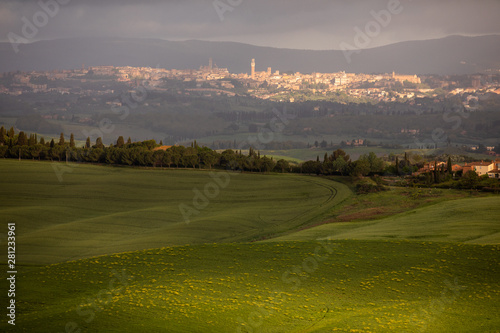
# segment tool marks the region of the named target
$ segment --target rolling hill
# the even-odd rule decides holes
[[[500,324],[497,314],[500,309],[498,195],[446,201],[454,196],[438,198],[436,203],[378,220],[327,224],[266,241],[253,241],[269,234],[288,232],[323,221],[335,211],[356,202],[349,187],[326,178],[288,175],[230,174],[228,183],[219,183],[225,173],[193,170],[157,170],[11,160],[0,160],[1,221],[16,223],[16,327],[0,322],[0,330],[7,332],[318,332],[426,332],[496,332]],[[208,183],[210,202],[186,223],[179,211],[180,204],[195,204],[196,189],[205,192]],[[2,279],[0,288],[8,291],[10,281]],[[7,303],[7,293],[0,293],[0,302]],[[0,264],[2,270],[9,271],[4,262]],[[217,191],[213,184],[225,184]],[[55,171],[63,172],[60,182]],[[385,201],[396,194],[386,193]]]
[[[352,223],[348,222],[326,224],[281,237],[276,238],[268,241],[299,241],[314,240],[327,235],[333,239],[384,240],[399,239],[444,242],[456,242],[472,244],[500,244],[500,223],[498,218],[500,214],[500,199],[497,195],[491,197],[463,199],[444,202],[434,205],[413,210],[396,215],[373,221]]]
[[[45,264],[120,252],[176,245],[249,241],[306,224],[319,222],[327,211],[353,193],[346,186],[332,181],[292,175],[265,175],[261,177],[250,174],[185,170],[143,170],[85,165],[6,160],[0,160],[0,174],[10,176],[1,178],[0,185],[2,189],[0,213],[3,220],[16,222],[19,246],[18,257],[21,262],[35,264]],[[63,172],[59,183],[54,167]]]
[[[208,332],[265,332],[269,333],[298,332],[496,332],[500,326],[499,246],[487,246],[440,243],[397,241],[310,241],[298,242],[193,245],[123,253],[39,267],[19,267],[17,304],[19,313],[15,332]],[[0,327],[6,333],[11,331],[3,321]],[[7,291],[7,281],[3,278],[0,287]],[[7,293],[1,293],[0,301],[4,302]]]
[[[358,73],[389,73],[393,71],[410,74],[470,74],[500,69],[500,36],[491,35],[475,37],[453,36],[435,40],[409,41],[365,50],[351,56],[351,62],[347,61],[343,52],[338,50],[327,50],[323,51],[283,49],[257,46],[232,42],[214,42],[193,40],[185,41],[170,41],[154,39],[114,38],[79,38],[41,41],[19,45],[19,53],[15,53],[11,43],[0,43],[0,72],[65,69],[81,68],[82,64],[89,66],[123,66],[154,67],[184,69],[196,69],[203,65],[207,65],[210,57],[221,67],[227,67],[230,72],[241,73],[250,72],[250,59],[255,58],[257,62],[257,70],[262,71],[272,66],[273,70],[302,72],[303,73],[344,71]]]

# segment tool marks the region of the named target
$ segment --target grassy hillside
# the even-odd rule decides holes
[[[0,213],[4,222],[16,222],[17,275],[16,280],[16,327],[0,322],[0,332],[277,332],[498,332],[500,325],[500,224],[500,197],[494,196],[468,197],[470,192],[394,188],[385,192],[354,196],[346,178],[334,178],[347,183],[343,184],[327,178],[290,175],[264,175],[188,170],[154,170],[7,160],[0,160]],[[198,210],[187,224],[179,209],[180,205]],[[204,192],[206,186],[210,198],[205,202],[196,191]],[[8,280],[1,279],[0,290],[9,290]],[[7,292],[1,292],[0,303],[7,304]],[[261,242],[250,242],[275,235],[283,236]],[[0,270],[7,271],[7,266],[0,263]]]
[[[498,314],[500,310],[500,271],[499,246],[484,246],[459,244],[398,241],[312,241],[302,242],[196,245],[117,254],[36,268],[24,267],[19,269],[17,302],[19,314],[15,332],[78,332],[226,332],[497,332],[500,325]],[[3,291],[7,286],[5,280],[1,284]]]
[[[462,199],[443,202],[435,205],[420,208],[396,215],[373,221],[357,222],[342,222],[326,224],[277,238],[269,241],[302,240],[313,240],[327,235],[335,239],[358,239],[362,240],[375,239],[408,239],[434,241],[459,242],[478,244],[500,244],[500,196]]]
[[[104,254],[184,244],[247,241],[321,221],[327,211],[353,193],[346,186],[326,179],[289,175],[259,175],[219,172],[212,174],[206,171],[180,170],[151,170],[83,165],[72,165],[10,160],[0,160],[0,203],[0,213],[2,220],[17,223],[18,259],[24,263],[52,263]],[[53,166],[65,172],[58,178]],[[197,191],[204,193],[206,188],[209,198],[203,199]],[[188,224],[184,216],[189,216]]]

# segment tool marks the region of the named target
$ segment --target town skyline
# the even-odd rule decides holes
[[[71,93],[69,88],[57,87],[57,82],[63,82],[67,80],[77,80],[82,83],[95,80],[105,80],[126,83],[132,86],[144,85],[146,81],[149,89],[162,91],[165,87],[165,80],[177,80],[187,83],[192,82],[197,84],[186,91],[199,92],[214,92],[219,95],[236,96],[242,92],[236,90],[234,80],[246,87],[245,94],[261,99],[278,99],[277,101],[295,102],[294,93],[306,92],[322,96],[326,99],[333,93],[343,92],[355,98],[366,98],[379,102],[386,102],[428,97],[438,98],[438,90],[445,92],[449,95],[478,94],[492,93],[500,94],[500,84],[496,76],[481,74],[462,76],[465,83],[460,83],[448,76],[428,75],[410,75],[393,72],[376,74],[352,73],[344,71],[328,73],[316,72],[310,73],[290,72],[281,72],[258,62],[255,58],[251,58],[247,72],[239,73],[231,73],[226,67],[218,67],[216,60],[210,57],[206,65],[202,65],[197,69],[174,69],[126,66],[88,66],[82,65],[81,69],[0,73],[0,78],[10,78],[11,85],[0,85],[0,94],[20,95],[26,92],[46,92]],[[478,96],[472,95],[463,106],[472,110]]]

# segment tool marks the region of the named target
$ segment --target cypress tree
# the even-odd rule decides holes
[[[395,166],[395,171],[396,175],[399,175],[399,161],[398,157],[396,157]]]
[[[426,173],[425,176],[426,181],[426,185],[430,185],[432,182],[431,175],[428,173]]]
[[[437,183],[439,182],[439,176],[437,168],[437,161],[435,161],[434,164],[434,182]]]
[[[18,136],[18,138],[17,145],[22,146],[27,145],[28,143],[28,139],[23,131],[21,131]]]
[[[60,134],[59,145],[64,145],[65,143],[64,134],[62,133]]]
[[[2,126],[0,129],[0,144],[4,145],[3,144],[5,143],[5,137],[7,133],[4,127]]]
[[[452,166],[451,157],[448,157],[447,166],[447,170],[448,174],[452,174]]]
[[[116,145],[118,148],[122,148],[124,145],[125,144],[123,136],[119,136],[119,139],[118,137]]]
[[[54,148],[55,144],[54,140],[52,137],[50,144],[50,148]]]
[[[87,148],[87,149],[91,147],[90,137],[87,137],[86,141],[85,148]]]
[[[8,137],[12,139],[14,137],[15,133],[14,129],[15,128],[11,127],[8,132],[8,134],[7,132]]]
[[[40,144],[43,145],[45,145],[45,140],[43,136],[40,140]]]
[[[73,133],[71,133],[70,138],[70,147],[73,148],[75,147],[75,142]]]
[[[128,137],[127,144],[128,145],[132,143],[131,139],[132,138]]]
[[[99,136],[96,140],[96,146],[95,144],[96,148],[98,148],[103,149],[104,147],[102,140],[101,136],[100,138]]]

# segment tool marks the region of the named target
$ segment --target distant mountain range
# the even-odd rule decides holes
[[[298,50],[256,46],[232,42],[213,42],[193,40],[187,41],[168,41],[156,39],[114,38],[79,38],[42,41],[19,45],[19,53],[15,53],[10,43],[0,43],[0,72],[82,68],[82,63],[87,67],[100,65],[157,67],[171,69],[196,69],[203,65],[207,65],[210,56],[218,66],[228,68],[231,73],[249,72],[251,59],[256,58],[256,71],[263,71],[270,67],[274,70],[302,72],[302,73],[343,71],[358,73],[388,73],[393,72],[409,74],[440,74],[445,75],[483,73],[490,70],[500,70],[500,36],[496,35],[474,37],[452,36],[440,39],[420,41],[409,41],[360,51],[351,55],[351,63],[347,61],[343,51],[335,50],[318,51],[314,50]]]

